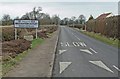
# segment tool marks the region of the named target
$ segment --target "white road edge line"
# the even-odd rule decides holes
[[[120,69],[114,65],[112,66],[120,72]]]
[[[99,53],[94,50],[95,49],[90,48],[90,50],[91,50],[95,53]]]

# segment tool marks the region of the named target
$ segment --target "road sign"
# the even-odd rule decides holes
[[[35,28],[36,30],[36,40],[37,38],[37,29],[39,24],[38,20],[14,20],[15,33],[15,39],[17,39],[17,28],[26,28],[24,29],[29,28]]]
[[[14,20],[14,27],[17,28],[38,28],[38,24],[39,26],[38,21],[39,20]]]

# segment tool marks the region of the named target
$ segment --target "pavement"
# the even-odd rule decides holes
[[[44,40],[44,44],[43,42],[42,44],[37,46],[36,48],[32,49],[22,61],[18,63],[19,64],[14,67],[16,68],[14,68],[5,75],[5,77],[51,77],[52,73],[54,59],[56,46],[58,37],[58,31],[57,31],[53,33],[51,37]]]
[[[113,47],[106,44],[102,42],[85,35],[81,33],[77,30],[64,26],[60,26],[60,34],[57,48],[54,65],[53,73],[53,77],[118,77],[118,74],[120,71],[118,64],[118,48]]]

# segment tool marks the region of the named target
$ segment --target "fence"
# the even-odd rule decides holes
[[[119,24],[120,16],[112,16],[114,17],[110,17],[105,19],[96,19],[87,21],[86,26],[87,24],[87,31],[92,32],[99,33],[108,37],[116,38],[120,38],[119,35],[118,31],[119,33],[118,28]]]

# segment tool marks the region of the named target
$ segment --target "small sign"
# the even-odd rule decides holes
[[[14,24],[15,28],[38,28],[38,24],[39,26],[38,21],[39,20],[14,20]]]
[[[33,35],[27,35],[23,37],[25,38],[23,39],[29,40],[27,41],[32,41],[33,39]]]

